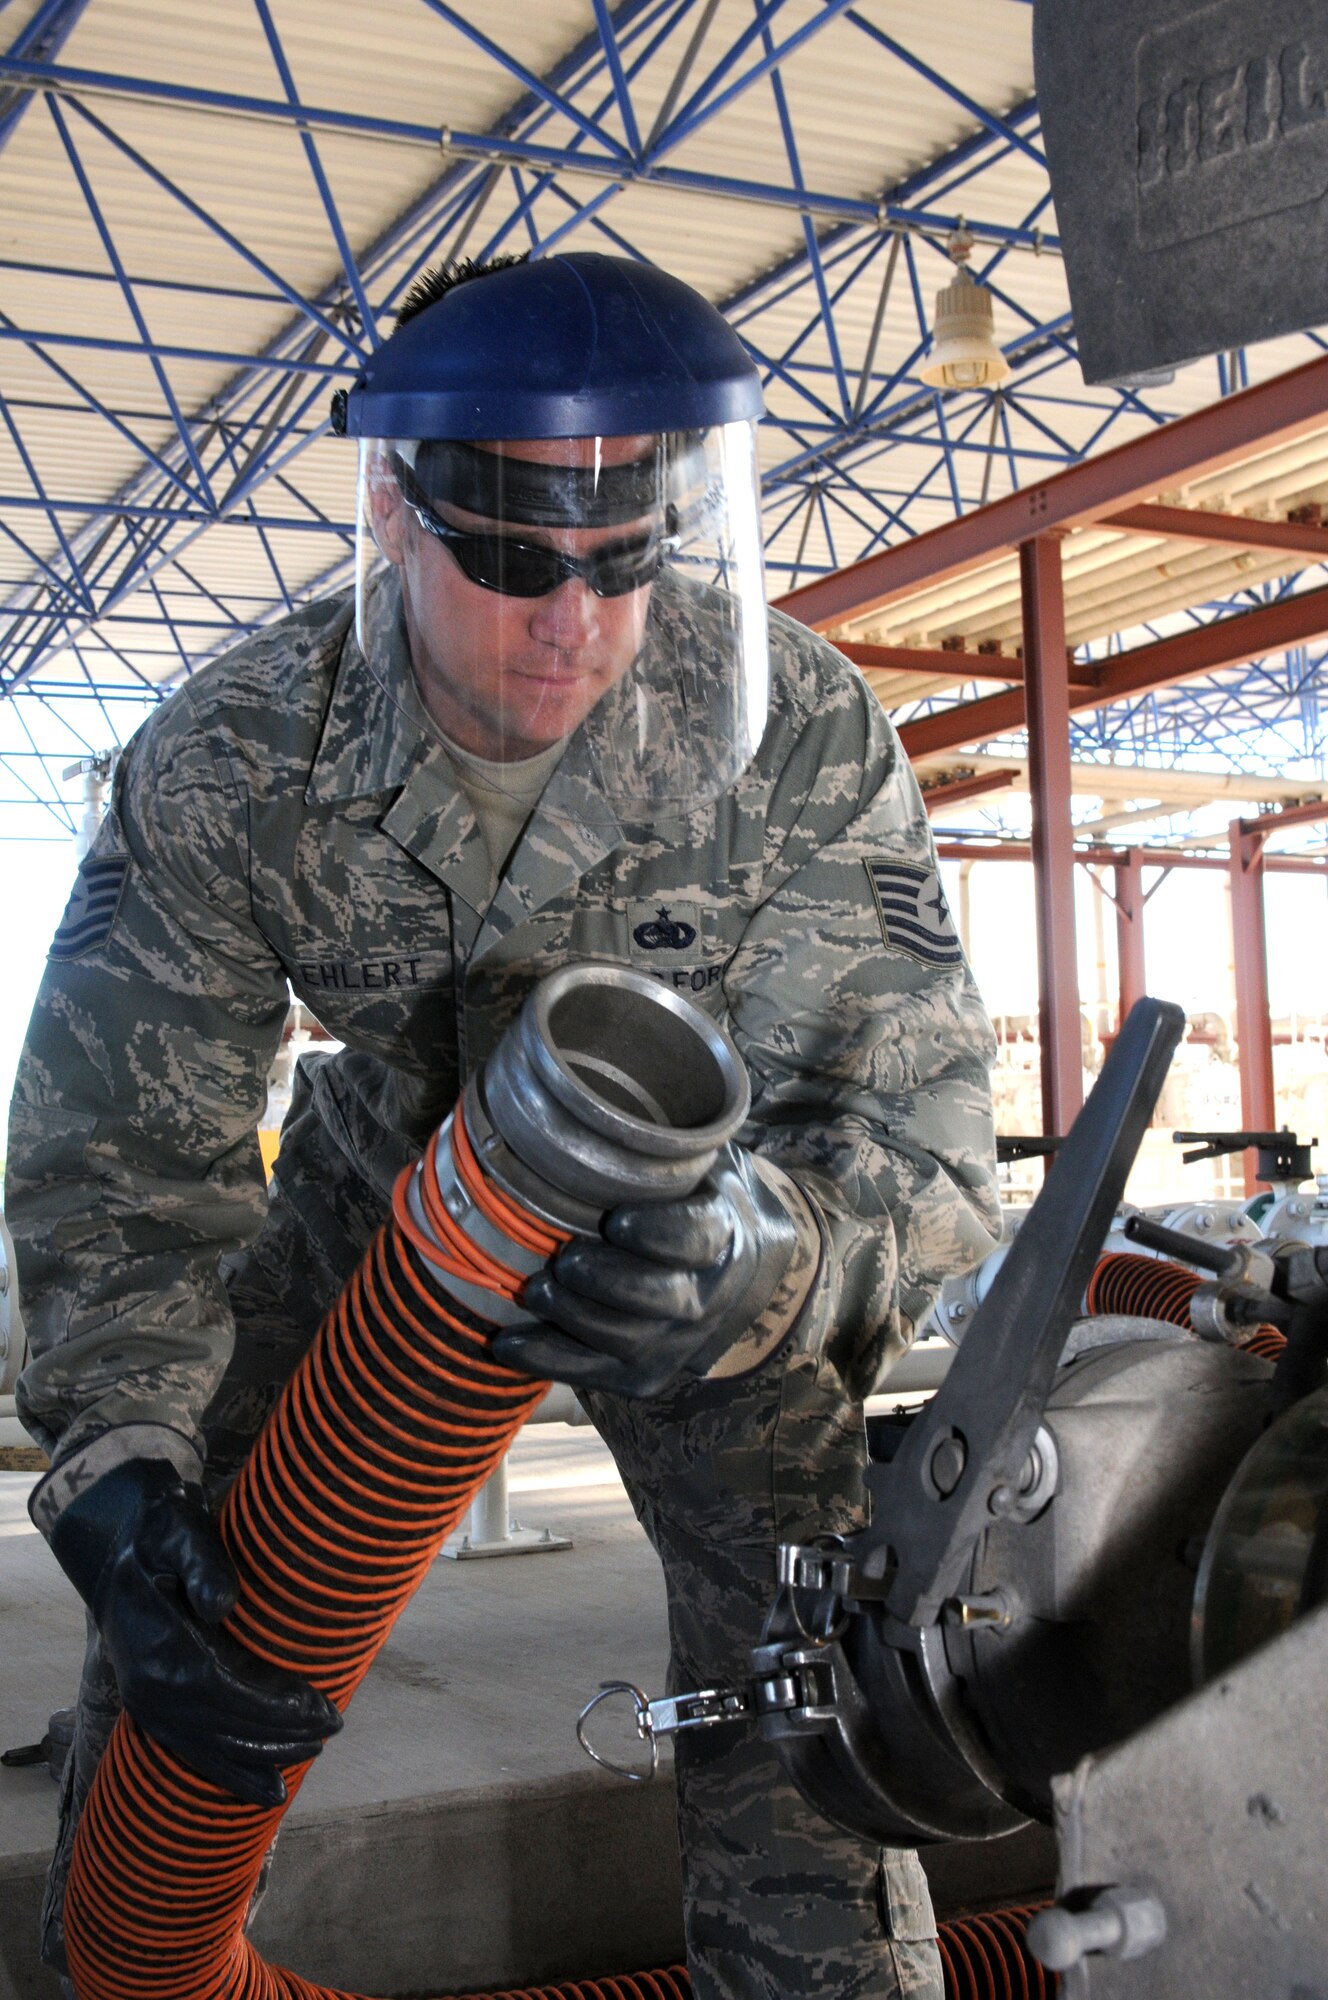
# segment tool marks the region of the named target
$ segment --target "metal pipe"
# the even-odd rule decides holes
[[[991,860],[999,862],[1029,862],[1032,848],[1026,842],[1014,841],[943,841],[937,844],[939,857],[946,860]],[[1229,870],[1229,856],[1171,847],[1149,846],[1141,850],[1149,867]],[[1266,854],[1263,863],[1265,871],[1323,875],[1328,872],[1328,864],[1321,858],[1285,853]],[[1104,844],[1075,848],[1075,862],[1086,864],[1114,864],[1119,851]]]
[[[1121,1028],[1131,1008],[1146,992],[1144,917],[1146,900],[1142,882],[1144,850],[1130,847],[1115,865],[1119,1007],[1117,1030]]]
[[[882,1381],[865,1404],[868,1412],[891,1409],[900,1394],[930,1393],[939,1388],[948,1373],[957,1350],[951,1342],[930,1338],[918,1342],[891,1365]]]
[[[440,146],[446,157],[529,167],[539,172],[565,172],[632,184],[645,179],[688,193],[755,202],[860,225],[878,226],[882,219],[939,234],[956,228],[961,217],[824,191],[799,190],[746,178],[668,167],[657,155],[677,143],[684,134],[666,134],[649,161],[634,165],[617,152],[588,153],[492,133],[471,132],[305,103],[293,104],[259,96],[167,82],[147,77],[23,60],[0,55],[0,81],[52,96],[65,91],[142,100],[279,125],[433,149]],[[966,226],[979,240],[1049,254],[1059,254],[1060,238],[1016,225],[969,218]],[[688,124],[708,123],[732,93],[725,93]],[[742,90],[750,87],[755,76],[749,71],[740,80]],[[811,29],[825,25],[819,16]]]
[[[1246,1131],[1275,1130],[1276,1112],[1263,884],[1265,835],[1248,833],[1240,820],[1231,822],[1229,882],[1236,1006],[1236,1035],[1241,1088],[1241,1120]],[[1245,1154],[1245,1192],[1252,1196],[1258,1185],[1251,1151]]]
[[[510,1529],[508,1459],[506,1454],[475,1496],[470,1508],[466,1524],[466,1536],[473,1543],[479,1545],[507,1540]]]

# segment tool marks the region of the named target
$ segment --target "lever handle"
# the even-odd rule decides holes
[[[1165,1255],[1210,1271],[1220,1276],[1235,1276],[1242,1270],[1243,1260],[1240,1253],[1216,1244],[1207,1243],[1140,1215],[1131,1215],[1125,1220],[1123,1232],[1129,1239]]]
[[[1132,1009],[1028,1216],[976,1314],[946,1380],[889,1463],[871,1468],[872,1526],[855,1543],[867,1574],[889,1577],[886,1608],[910,1626],[932,1623],[960,1585],[972,1547],[995,1513],[1011,1510],[1064,1344],[1185,1024],[1180,1007],[1145,998]]]

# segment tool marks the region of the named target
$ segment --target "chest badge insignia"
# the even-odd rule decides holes
[[[663,949],[679,951],[688,949],[696,940],[697,932],[694,925],[673,919],[667,906],[660,905],[656,918],[638,924],[632,931],[634,942],[642,949],[648,951]]]
[[[685,952],[689,944],[696,944],[696,924],[681,924],[669,914],[667,904],[660,904],[660,913],[645,924],[639,924],[631,935],[644,952]]]

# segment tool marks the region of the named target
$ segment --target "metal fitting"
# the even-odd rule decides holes
[[[493,1128],[525,1168],[542,1179],[555,1204],[549,1217],[577,1227],[578,1211],[565,1209],[566,1198],[601,1209],[632,1198],[671,1199],[691,1193],[748,1115],[750,1089],[745,1067],[726,1032],[690,1001],[647,975],[614,965],[567,967],[540,982],[481,1073],[477,1089]]]
[[[560,1230],[595,1236],[604,1211],[625,1201],[681,1198],[694,1191],[748,1114],[751,1088],[743,1062],[726,1032],[690,1001],[645,974],[617,965],[568,966],[541,981],[463,1096],[466,1131],[486,1179],[530,1213]],[[477,1211],[455,1173],[449,1118],[434,1141],[438,1183],[449,1212],[482,1250],[527,1276],[544,1258],[515,1243]],[[449,1275],[448,1286],[462,1302],[488,1320],[511,1324],[529,1316],[518,1306]],[[411,1183],[411,1212],[424,1223],[417,1183]]]
[[[1268,1293],[1242,1283],[1238,1280],[1217,1279],[1199,1285],[1189,1303],[1189,1318],[1193,1330],[1202,1340],[1236,1344],[1249,1327],[1263,1322],[1273,1302]]]
[[[1045,1425],[1039,1425],[1021,1471],[1018,1485],[1002,1482],[994,1487],[988,1497],[989,1511],[997,1518],[1027,1525],[1039,1516],[1055,1495],[1059,1484],[1060,1462],[1054,1436]]]
[[[997,1630],[1007,1630],[1012,1622],[1012,1613],[1009,1600],[1004,1591],[996,1591],[958,1596],[947,1601],[942,1608],[942,1620],[946,1625],[961,1629],[972,1629],[980,1627]]]
[[[1092,1954],[1124,1961],[1144,1956],[1165,1941],[1166,1913],[1158,1898],[1140,1889],[1118,1885],[1101,1891],[1085,1909],[1073,1911],[1059,1904],[1037,1914],[1028,1924],[1028,1945],[1035,1958],[1048,1970],[1060,1972],[1072,1969]]]
[[[933,1450],[927,1469],[932,1484],[937,1494],[944,1499],[956,1490],[964,1474],[968,1457],[966,1442],[958,1432],[952,1432],[939,1440]]]

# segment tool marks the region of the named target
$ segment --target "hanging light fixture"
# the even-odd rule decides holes
[[[1011,366],[995,340],[993,303],[990,291],[975,281],[965,266],[973,248],[973,238],[962,226],[951,234],[947,247],[956,268],[954,280],[938,292],[936,299],[934,335],[931,351],[919,371],[920,379],[929,386],[945,390],[983,388],[994,389],[1011,377]]]

